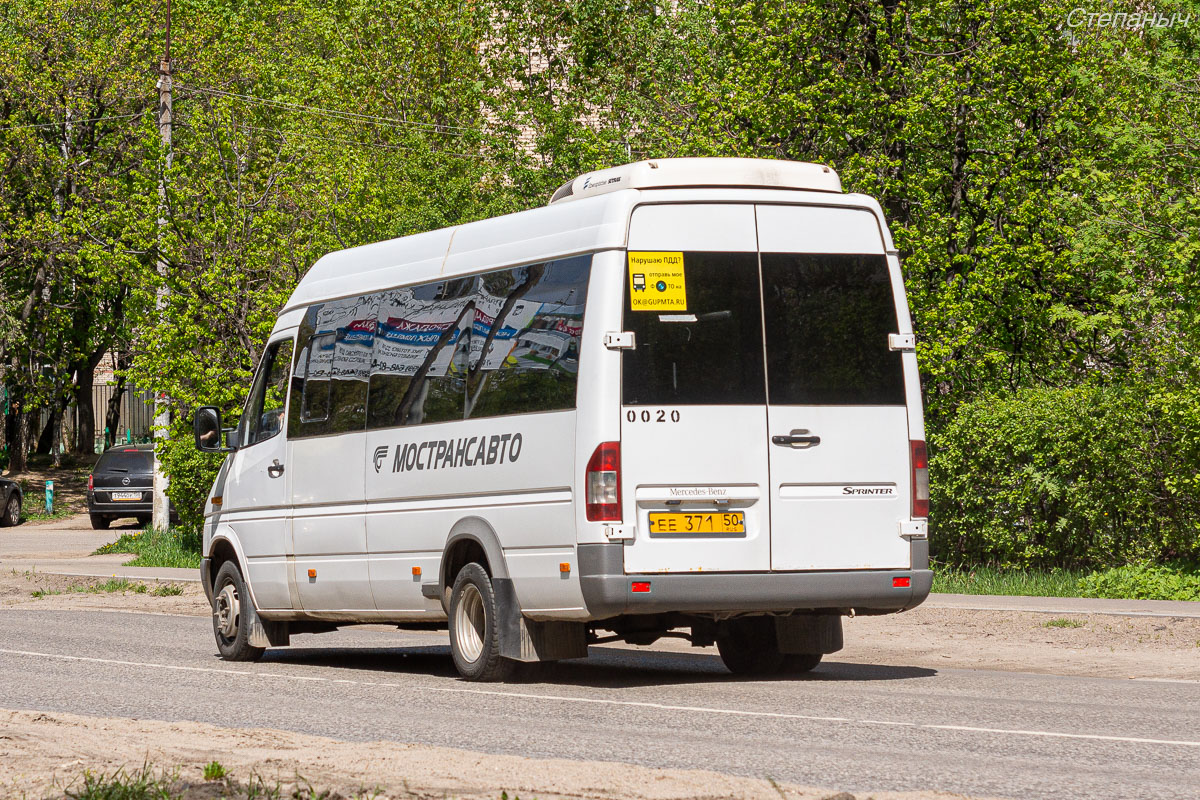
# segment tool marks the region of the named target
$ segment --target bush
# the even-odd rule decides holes
[[[1079,581],[1080,596],[1102,598],[1200,601],[1200,572],[1195,565],[1134,565],[1113,568],[1090,574]]]
[[[1121,388],[1084,386],[1066,389],[1041,388],[1021,390],[1004,396],[985,396],[962,406],[947,426],[931,438],[932,544],[935,557],[947,564],[992,564],[1008,567],[1100,568],[1200,556],[1200,447],[1200,406],[1193,395],[1139,393]]]
[[[164,470],[170,478],[168,494],[179,517],[178,528],[187,535],[196,537],[197,543],[202,532],[204,505],[223,462],[223,455],[201,452],[196,449],[190,419],[178,420],[171,426],[171,438],[162,447],[160,455]]]

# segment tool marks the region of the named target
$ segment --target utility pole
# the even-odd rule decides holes
[[[166,285],[167,264],[162,255],[161,246],[167,223],[167,191],[166,180],[172,164],[172,133],[173,117],[170,43],[171,23],[171,0],[167,0],[166,38],[164,56],[160,64],[158,86],[159,93],[158,126],[164,149],[164,159],[158,189],[160,203],[159,207],[158,230],[159,252],[156,267],[160,281],[155,304],[161,318],[165,306],[168,292]],[[169,501],[166,492],[169,480],[163,471],[160,458],[162,447],[168,436],[167,428],[170,423],[170,409],[168,399],[164,392],[158,390],[155,395],[153,482],[153,501],[152,524],[157,530],[167,530],[170,524]]]

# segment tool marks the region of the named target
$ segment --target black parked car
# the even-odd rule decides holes
[[[153,509],[153,445],[124,445],[111,448],[101,455],[88,482],[88,505],[92,528],[98,530],[107,529],[116,518],[133,517],[142,525],[149,523]],[[172,509],[171,521],[178,521]]]
[[[22,492],[20,487],[16,482],[0,478],[0,527],[17,525],[20,519],[22,500]]]

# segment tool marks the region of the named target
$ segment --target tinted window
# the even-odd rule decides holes
[[[149,450],[118,450],[105,452],[97,464],[94,472],[113,472],[148,473],[152,471],[153,465],[153,453]]]
[[[269,345],[259,366],[248,401],[244,417],[246,434],[244,438],[245,445],[251,445],[273,437],[281,430],[287,396],[293,342],[289,339]]]
[[[761,404],[765,402],[758,256],[754,253],[683,253],[686,309],[632,311],[632,292],[654,291],[654,286],[634,288],[631,280],[625,291],[625,330],[634,332],[636,347],[623,356],[623,399],[626,404],[678,405]]]
[[[762,259],[769,401],[773,404],[881,405],[905,403],[901,355],[888,349],[888,334],[898,331],[894,299],[885,257],[869,255],[763,254]]]
[[[480,288],[481,304],[474,327],[468,378],[466,410],[470,418],[575,408],[579,360],[579,340],[583,324],[591,257],[585,256],[483,275]]]
[[[380,300],[368,406],[368,427],[376,428],[574,407],[579,344],[591,257],[585,256],[384,292]]]
[[[301,344],[295,360],[289,428],[289,437],[296,438],[328,433],[360,431],[365,425],[368,379],[375,332],[379,296],[361,296],[316,305],[309,308],[300,327],[298,340]]]

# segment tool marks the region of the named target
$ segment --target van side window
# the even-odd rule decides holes
[[[466,415],[474,418],[575,408],[580,342],[592,256],[581,256],[483,276],[483,297],[499,310],[491,320],[484,314],[477,318],[472,349],[467,391]]]
[[[246,407],[244,444],[248,446],[271,438],[280,432],[287,400],[288,381],[293,345],[292,339],[288,339],[270,344],[265,351],[259,366]]]
[[[367,387],[379,296],[373,295],[349,298],[315,305],[309,308],[301,325],[298,338],[302,345],[295,361],[292,400],[293,413],[289,417],[289,437],[298,438],[331,433],[361,431],[365,426]]]
[[[588,255],[389,291],[381,294],[370,382],[367,423],[370,429],[574,407],[579,345],[591,260]]]
[[[335,346],[336,334],[332,333],[310,335],[305,351],[306,355],[303,362],[301,389],[301,403],[300,420],[305,423],[324,422],[329,418],[331,380],[329,372],[329,361],[324,354],[331,353]]]

